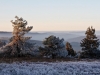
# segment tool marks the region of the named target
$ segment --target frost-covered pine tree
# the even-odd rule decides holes
[[[47,38],[45,38],[44,42],[43,40],[43,44],[46,46],[44,48],[42,47],[39,48],[40,51],[43,56],[48,56],[46,57],[51,56],[53,58],[59,55],[59,54],[61,50],[59,50],[65,47],[63,43],[64,39],[58,39],[60,38],[52,35]]]
[[[27,21],[22,18],[20,18],[16,16],[15,17],[16,19],[13,23],[12,19],[11,22],[13,26],[13,36],[10,41],[10,43],[9,43],[3,47],[1,48],[0,53],[4,53],[4,55],[7,54],[5,55],[14,56],[18,56],[28,53],[26,52],[30,50],[26,45],[26,41],[30,39],[32,37],[25,37],[24,35],[30,31],[33,27],[31,26],[26,27],[27,23]]]
[[[68,55],[75,56],[76,54],[72,47],[72,46],[68,41],[66,44],[66,50],[68,51]]]
[[[95,34],[95,29],[91,26],[91,27],[88,27],[87,31],[85,32],[86,37],[81,41],[81,43],[80,43],[81,45],[80,46],[82,47],[82,53],[81,53],[81,57],[95,57],[98,56],[98,53],[100,53],[100,51],[98,50],[98,47],[99,47],[99,39],[98,40],[96,34]],[[100,55],[100,54],[99,55]]]

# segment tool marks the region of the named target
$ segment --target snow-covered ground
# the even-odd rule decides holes
[[[81,61],[77,62],[73,62],[69,61],[70,62],[57,62],[53,63],[43,62],[25,62],[19,63],[20,62],[13,63],[8,64],[10,63],[0,63],[0,75],[100,75],[100,63],[99,61],[89,62]]]

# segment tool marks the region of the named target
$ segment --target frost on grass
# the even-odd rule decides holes
[[[43,62],[36,62],[38,63],[32,62],[26,62],[20,63],[18,62],[9,64],[7,63],[1,63],[0,66],[0,75],[99,75],[100,73],[100,62],[95,62],[97,61],[91,62],[83,62],[79,61],[81,62],[57,62],[53,63]]]

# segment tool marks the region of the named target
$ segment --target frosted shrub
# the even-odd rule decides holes
[[[48,56],[54,58],[58,56],[61,56],[62,53],[61,52],[63,52],[63,49],[65,50],[64,47],[66,47],[64,46],[63,41],[64,41],[64,39],[59,39],[60,38],[52,35],[47,38],[45,38],[45,40],[43,41],[43,43],[45,45],[45,47],[41,47],[39,49],[41,53],[42,56],[47,56],[48,57]],[[66,54],[68,53],[65,51]],[[62,50],[62,51],[61,50]],[[63,56],[63,55],[62,55]],[[64,56],[65,56],[65,55]]]

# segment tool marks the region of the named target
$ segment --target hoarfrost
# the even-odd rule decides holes
[[[57,62],[53,63],[43,62],[23,62],[21,63],[17,62],[9,64],[7,63],[0,63],[0,75],[99,75],[100,73],[100,62],[96,61],[92,62],[85,62],[79,61],[81,62]]]

